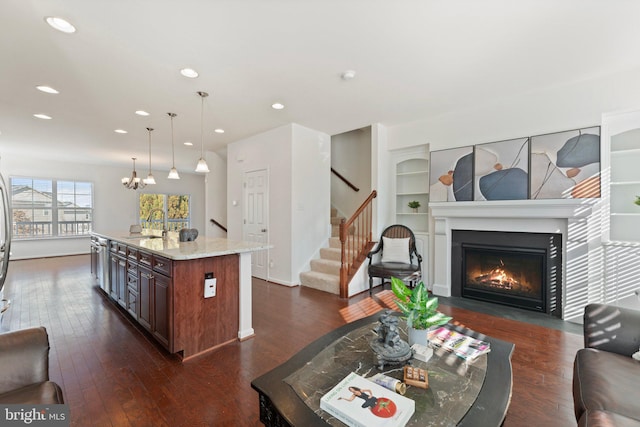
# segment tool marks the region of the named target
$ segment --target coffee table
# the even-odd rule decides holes
[[[402,366],[385,366],[382,371],[376,370],[375,358],[367,343],[376,335],[371,331],[378,321],[380,313],[373,315],[345,325],[329,333],[310,344],[286,362],[251,382],[251,386],[259,393],[260,421],[267,426],[339,426],[344,425],[319,408],[319,398],[352,371],[367,377],[379,372],[402,379]],[[429,389],[425,390],[409,386],[406,395],[416,401],[416,411],[407,426],[498,426],[502,424],[511,399],[512,381],[511,355],[514,348],[513,344],[476,333],[469,329],[449,325],[454,329],[491,343],[491,351],[469,363],[449,353],[436,354],[426,363],[412,359],[412,365],[429,370]],[[406,339],[406,325],[401,321],[401,338]]]

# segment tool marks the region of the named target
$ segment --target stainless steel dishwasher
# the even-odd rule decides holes
[[[109,240],[101,237],[96,237],[97,247],[97,267],[96,271],[99,285],[101,289],[103,289],[108,296],[110,292],[110,280],[109,257]]]

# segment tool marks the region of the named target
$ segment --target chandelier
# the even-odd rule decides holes
[[[132,157],[133,163],[133,169],[131,177],[123,177],[121,180],[122,184],[128,189],[136,190],[139,188],[144,188],[146,184],[141,182],[141,178],[137,177],[137,171],[136,173],[135,165],[136,157]]]

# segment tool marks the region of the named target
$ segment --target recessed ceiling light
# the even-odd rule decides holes
[[[214,132],[219,134],[223,134],[225,132],[224,129],[218,128],[219,129],[215,129]]]
[[[199,75],[197,71],[193,69],[189,68],[184,68],[180,70],[180,73],[184,76],[190,78],[197,78]]]
[[[55,17],[46,17],[45,20],[50,26],[59,31],[66,33],[72,33],[76,32],[76,28],[70,23],[63,18]]]
[[[341,78],[346,81],[350,80],[354,78],[355,78],[356,72],[353,70],[346,70],[341,74]]]
[[[59,94],[59,91],[49,86],[43,85],[35,87],[39,90],[46,93],[53,94]]]
[[[49,120],[53,118],[45,114],[37,113],[38,114],[34,114],[33,116],[40,119]]]
[[[281,110],[285,108],[285,106],[281,103],[274,103],[273,105],[272,103],[272,108],[277,110]]]
[[[183,145],[188,146],[193,146],[193,143],[188,141],[183,143],[185,144]]]
[[[124,134],[129,133],[125,130],[121,129],[115,129],[114,131],[115,133]]]
[[[142,116],[148,116],[151,114],[143,110],[138,110],[134,112],[136,113],[135,114]]]

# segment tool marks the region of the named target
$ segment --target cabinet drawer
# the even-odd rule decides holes
[[[138,257],[138,261],[139,265],[143,265],[149,267],[153,266],[152,265],[152,254],[146,252],[140,251],[139,250]]]
[[[138,264],[128,259],[127,262],[127,270],[129,274],[137,275],[138,268]]]
[[[130,272],[127,276],[127,286],[137,292],[138,290],[138,281],[137,272],[135,275],[131,273]]]
[[[129,288],[127,289],[126,304],[126,308],[129,313],[136,319],[138,318],[138,292]]]
[[[113,241],[111,243],[111,252],[115,252],[124,257],[128,256],[127,255],[127,246],[121,242]]]
[[[172,261],[169,259],[155,255],[154,254],[153,261],[153,270],[157,272],[165,275],[171,278],[172,270]]]
[[[132,261],[135,262],[139,261],[138,260],[138,253],[139,253],[138,249],[130,247],[128,247],[127,250],[127,258]]]

